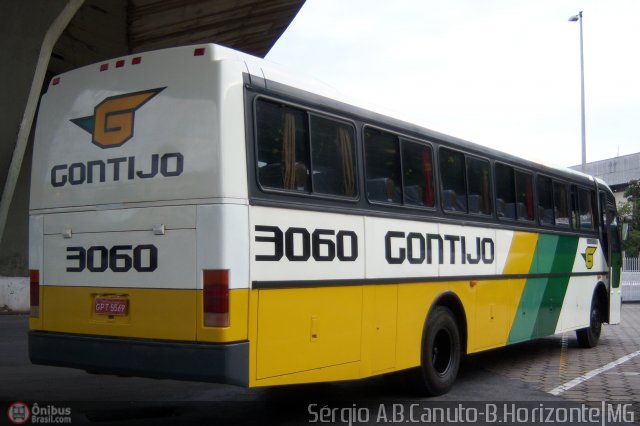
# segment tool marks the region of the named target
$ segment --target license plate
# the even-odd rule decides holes
[[[124,316],[128,314],[128,299],[118,298],[109,298],[97,297],[94,301],[94,313],[101,315],[111,315]]]

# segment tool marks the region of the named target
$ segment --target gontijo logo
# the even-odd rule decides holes
[[[155,153],[140,157],[132,155],[109,158],[96,158],[85,161],[57,164],[52,167],[50,173],[50,182],[53,187],[63,187],[67,185],[78,185],[121,181],[126,180],[149,179],[157,177],[171,177],[180,176],[184,169],[184,155],[179,152],[168,152],[164,153]],[[135,112],[147,102],[167,87],[163,87],[108,97],[94,108],[94,115],[69,120],[75,125],[92,134],[92,143],[104,149],[120,147],[134,136]]]
[[[594,255],[597,249],[597,246],[587,246],[585,251],[586,252],[582,254],[582,256],[585,261],[585,265],[588,269],[592,269],[593,267],[593,261]]]
[[[94,115],[69,120],[84,130],[92,134],[92,143],[104,149],[117,147],[122,145],[133,137],[134,131],[135,112],[142,106],[167,87],[164,87],[109,97],[104,100],[94,108]]]

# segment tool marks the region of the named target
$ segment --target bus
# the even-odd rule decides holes
[[[53,78],[41,100],[35,136],[30,199],[30,317],[29,352],[32,363],[77,368],[97,373],[216,382],[251,387],[349,380],[402,371],[423,395],[442,395],[453,386],[463,356],[574,329],[581,347],[597,345],[602,323],[617,324],[620,319],[620,237],[613,193],[603,181],[575,171],[539,164],[424,128],[355,104],[313,79],[300,76],[274,64],[212,43],[141,53],[79,68]]]

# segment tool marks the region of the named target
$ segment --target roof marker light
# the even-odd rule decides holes
[[[194,51],[194,56],[203,56],[205,53],[205,48],[201,48],[203,47],[199,48],[195,48]]]
[[[125,63],[126,62],[122,59],[121,59],[117,61],[116,62],[116,68],[120,68],[124,67]]]
[[[60,77],[54,77],[52,81],[52,85],[54,85],[54,86],[59,84],[60,82]]]
[[[108,70],[109,66],[109,65],[105,63],[106,64],[101,64],[100,67],[100,72]]]
[[[140,64],[141,62],[141,57],[139,56],[140,57],[136,57],[132,58],[131,64],[134,65]]]

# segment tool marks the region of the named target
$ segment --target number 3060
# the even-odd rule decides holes
[[[153,245],[139,245],[134,247],[131,245],[117,245],[110,248],[102,246],[93,246],[87,249],[83,247],[67,247],[67,261],[74,262],[66,267],[66,272],[81,272],[86,269],[92,272],[103,272],[109,269],[114,272],[128,272],[132,268],[139,272],[151,272],[156,270],[158,265],[158,249]]]

